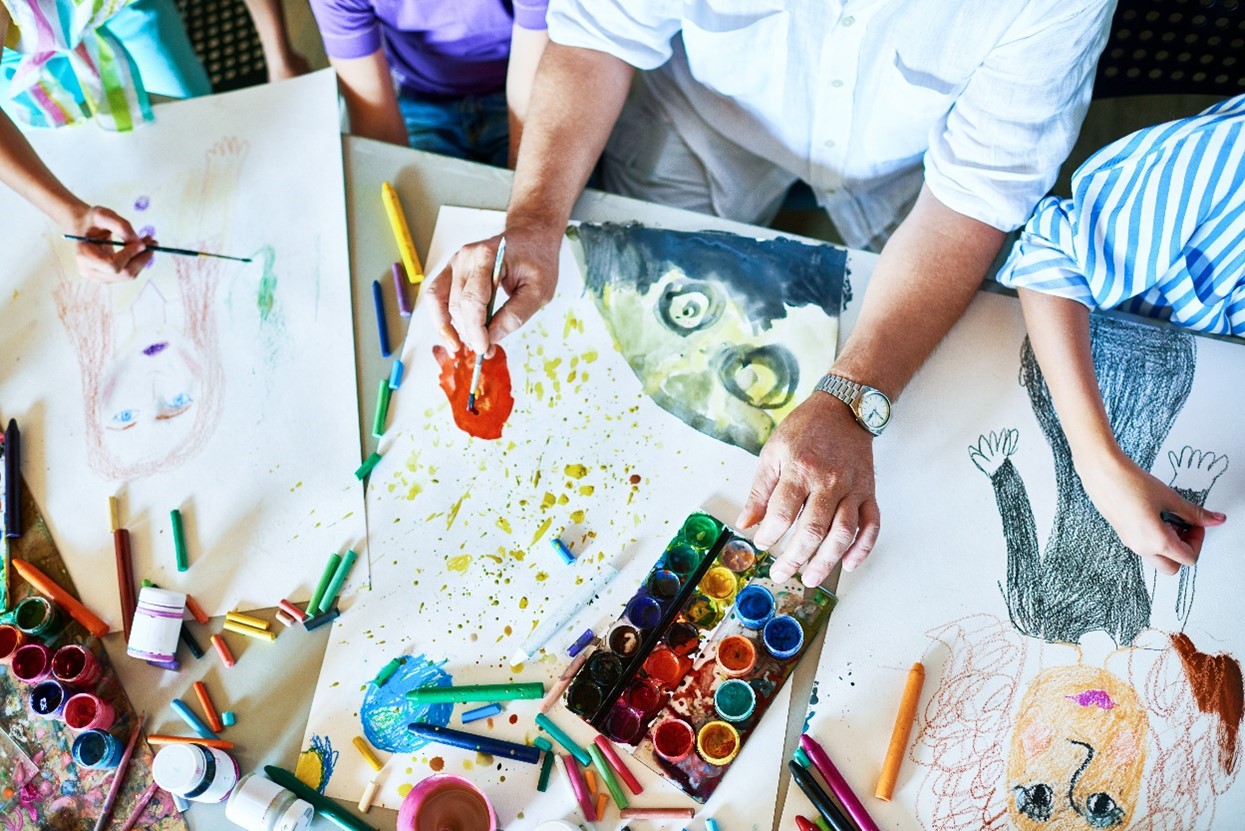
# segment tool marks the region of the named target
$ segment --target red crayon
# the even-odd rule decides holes
[[[227,668],[231,668],[235,665],[236,661],[223,637],[219,634],[215,634],[211,636],[211,641],[219,656]]]
[[[642,794],[643,788],[632,772],[628,769],[611,744],[603,735],[598,734],[594,740],[594,744],[599,748],[606,759],[618,775],[627,785],[634,795]]]
[[[802,816],[796,815],[795,820],[797,831],[817,831],[816,825],[813,822]]]

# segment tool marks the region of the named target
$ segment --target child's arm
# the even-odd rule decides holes
[[[1024,289],[1019,290],[1030,341],[1051,395],[1084,488],[1104,518],[1112,525],[1123,543],[1162,573],[1175,574],[1180,565],[1195,565],[1204,537],[1204,528],[1221,524],[1226,517],[1191,503],[1135,463],[1120,449],[1112,433],[1098,386],[1090,349],[1088,309],[1077,301]],[[1169,510],[1194,527],[1179,535],[1159,514]]]
[[[349,116],[351,133],[357,135],[405,146],[409,140],[404,121],[400,114],[389,68],[383,49],[377,49],[374,53],[360,58],[330,58],[330,62],[336,71]]]
[[[540,59],[549,40],[547,30],[524,28],[516,23],[513,29],[506,82],[509,129],[509,147],[508,164],[511,169],[515,166],[524,123],[526,119],[534,79]]]
[[[0,180],[44,213],[66,233],[108,239],[112,234],[128,244],[122,248],[84,243],[77,245],[78,267],[83,276],[103,282],[134,278],[154,254],[145,248],[152,240],[140,239],[129,222],[107,208],[89,205],[74,195],[52,174],[8,115],[0,109]],[[8,11],[0,4],[0,44],[4,43],[10,21]]]
[[[269,82],[291,78],[310,72],[310,66],[304,56],[295,51],[290,40],[281,0],[245,0],[245,4],[258,33],[268,70]]]

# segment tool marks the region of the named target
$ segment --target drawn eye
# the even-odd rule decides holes
[[[174,409],[182,408],[192,403],[192,397],[187,393],[183,392],[170,399],[164,401],[165,408]]]
[[[724,304],[718,288],[709,283],[698,281],[672,283],[665,288],[658,303],[658,313],[661,320],[671,330],[683,336],[706,328],[719,320]]]
[[[1089,796],[1086,802],[1084,813],[1085,818],[1092,828],[1108,828],[1119,824],[1123,821],[1124,812],[1109,795],[1102,793],[1094,793]]]
[[[1028,787],[1020,786],[1015,787],[1016,797],[1016,806],[1019,813],[1034,820],[1044,822],[1051,818],[1053,807],[1053,792],[1049,785],[1039,783]]]
[[[135,423],[139,414],[139,410],[135,409],[127,409],[118,412],[113,415],[111,420],[113,428],[124,428]]]
[[[717,367],[719,379],[730,394],[742,401],[760,409],[778,409],[790,402],[798,385],[799,367],[793,354],[783,346],[767,345],[755,348],[740,346],[732,348],[719,355]]]

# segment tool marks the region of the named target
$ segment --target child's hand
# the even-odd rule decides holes
[[[1160,480],[1145,471],[1117,450],[1111,455],[1098,458],[1091,464],[1077,464],[1086,491],[1103,517],[1111,524],[1124,544],[1162,574],[1175,574],[1181,565],[1195,566],[1204,540],[1205,528],[1222,524],[1226,518],[1223,514],[1208,511],[1186,500]],[[1175,515],[1190,526],[1187,530],[1179,530],[1161,519],[1160,514],[1165,511]]]
[[[155,253],[145,247],[156,242],[149,237],[139,237],[129,222],[108,208],[96,206],[84,207],[69,233],[104,240],[116,238],[127,243],[122,247],[82,242],[78,243],[76,252],[79,271],[85,278],[104,283],[117,282],[134,278],[150,261]]]

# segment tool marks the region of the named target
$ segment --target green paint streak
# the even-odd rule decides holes
[[[262,275],[259,283],[257,297],[257,307],[262,321],[266,322],[271,314],[275,305],[275,293],[278,280],[273,268],[275,261],[275,252],[271,246],[265,246],[253,255],[255,259],[260,259],[262,263]]]

